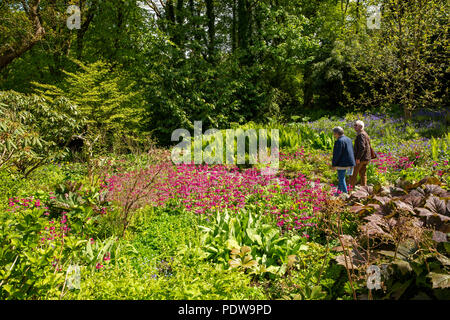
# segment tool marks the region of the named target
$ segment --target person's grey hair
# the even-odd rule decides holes
[[[358,119],[355,123],[355,125],[361,126],[362,129],[364,129],[365,125],[363,121],[359,120]]]
[[[341,127],[336,127],[334,128],[333,129],[333,133],[335,133],[339,135],[343,135],[344,133],[344,129]]]

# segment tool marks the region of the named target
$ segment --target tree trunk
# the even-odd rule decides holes
[[[237,46],[237,37],[236,33],[237,25],[236,3],[236,0],[233,0],[232,9],[232,18],[231,37],[231,42],[232,52],[233,52],[236,50]]]
[[[214,4],[213,0],[206,0],[206,14],[208,21],[208,56],[211,61],[215,60],[214,59],[215,53],[215,17]]]
[[[404,112],[404,116],[405,120],[410,120],[412,117],[412,111],[408,106],[404,106],[403,110]]]
[[[35,0],[28,6],[25,1],[22,1],[23,6],[26,13],[29,19],[32,23],[34,27],[34,33],[31,39],[26,40],[20,44],[17,48],[12,48],[7,50],[0,55],[0,70],[3,69],[15,59],[19,57],[29,50],[39,41],[40,41],[45,34],[45,30],[42,26],[38,13],[39,8],[40,0]]]
[[[247,0],[238,0],[238,46],[243,49],[247,49],[248,45],[248,40],[249,20],[247,8]]]
[[[173,0],[167,0],[166,8],[167,14],[167,16],[170,22],[175,23],[175,8],[174,10]]]
[[[94,15],[94,4],[91,4],[86,14],[86,20],[82,23],[81,27],[77,32],[76,44],[77,46],[76,53],[77,51],[77,59],[81,60],[84,44],[84,36],[88,29],[90,24],[93,19]]]

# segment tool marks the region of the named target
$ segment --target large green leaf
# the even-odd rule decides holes
[[[247,234],[250,239],[251,240],[255,242],[259,245],[262,246],[262,239],[260,235],[258,234],[256,229],[251,228],[247,228],[246,233],[247,231]]]
[[[449,288],[450,286],[450,274],[446,273],[448,274],[439,273],[431,272],[428,275],[429,279],[430,277],[433,285],[433,288],[443,288],[441,289]]]

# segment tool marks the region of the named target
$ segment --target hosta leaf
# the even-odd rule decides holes
[[[88,241],[86,247],[86,252],[89,259],[89,260],[93,260],[94,256],[92,249],[92,246],[90,241]]]
[[[314,286],[311,291],[310,297],[309,298],[313,300],[315,300],[324,299],[326,296],[326,292],[322,290],[321,286]]]
[[[444,274],[440,273],[430,272],[428,275],[429,278],[431,278],[433,288],[442,288],[442,289],[450,287],[450,274]]]
[[[396,299],[396,300],[400,299],[400,298],[410,285],[413,280],[414,279],[411,279],[405,282],[396,282],[393,286],[391,290],[392,290],[392,295],[391,293],[392,298]]]
[[[283,264],[280,268],[279,266],[278,273],[278,275],[282,276],[283,275],[286,273],[287,269],[287,264]]]
[[[393,251],[383,250],[379,250],[378,253],[386,256],[393,257],[395,256],[395,252]]]
[[[262,245],[262,239],[260,235],[259,235],[255,229],[249,228],[246,231],[248,236],[252,241],[257,243],[258,245]]]
[[[299,251],[308,251],[309,250],[309,246],[307,245],[303,245],[303,244],[299,247]]]
[[[407,258],[415,254],[418,249],[416,243],[412,240],[406,240],[401,242],[400,242],[397,249],[398,253],[399,254],[404,257]]]
[[[266,240],[270,240],[274,238],[279,232],[279,230],[270,225],[266,225],[265,229],[264,227],[263,230],[263,235]]]
[[[240,248],[240,246],[235,239],[231,238],[227,240],[225,244],[227,248],[227,249],[231,250],[237,248],[241,249]]]
[[[274,274],[278,274],[280,268],[276,266],[272,266],[274,265],[267,267],[265,270],[266,272]]]

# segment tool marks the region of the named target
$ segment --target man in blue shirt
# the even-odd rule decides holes
[[[341,127],[337,127],[333,129],[334,138],[335,136],[336,140],[334,145],[333,152],[332,167],[337,170],[338,178],[338,190],[343,193],[348,193],[347,186],[345,179],[346,173],[347,171],[351,172],[356,163],[355,162],[352,140],[344,135],[344,131]]]

